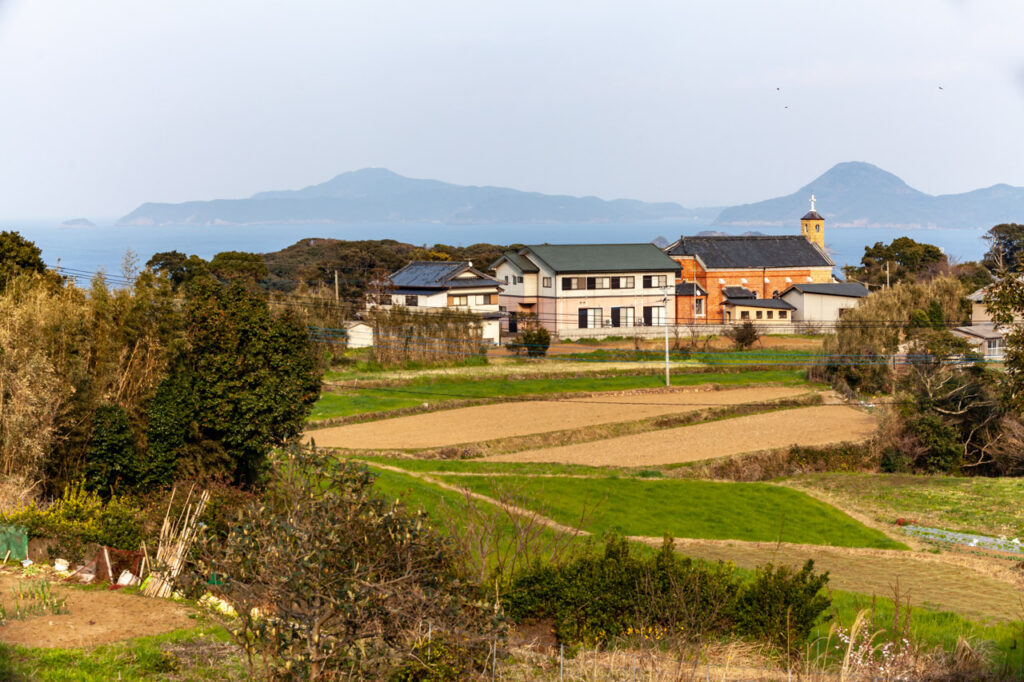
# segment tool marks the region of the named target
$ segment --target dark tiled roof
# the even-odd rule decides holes
[[[535,273],[539,271],[538,267],[532,261],[516,252],[512,251],[508,251],[503,253],[501,257],[490,266],[490,269],[495,269],[502,259],[507,260],[522,272],[527,273]]]
[[[726,286],[721,289],[723,293],[727,298],[736,299],[751,299],[756,298],[756,294],[753,291],[741,286]]]
[[[815,211],[810,211],[801,218],[801,220],[825,220],[820,214]]]
[[[690,297],[694,296],[694,289],[696,288],[697,292],[697,296],[703,296],[708,293],[698,284],[694,282],[684,282],[676,285],[675,292],[677,296],[685,296]]]
[[[801,235],[791,236],[698,236],[682,237],[665,250],[669,256],[698,256],[709,269],[728,268],[830,267],[835,265],[824,252]]]
[[[397,289],[444,289],[453,287],[478,286],[498,286],[497,281],[470,267],[468,262],[454,261],[414,261],[392,274],[389,279]],[[474,279],[461,281],[456,284],[452,281],[456,276],[467,271],[476,275]]]
[[[734,299],[728,298],[725,302],[726,305],[732,305],[746,307],[771,309],[796,310],[794,306],[783,300],[774,298],[752,299]]]
[[[789,287],[784,294],[789,291],[794,290],[804,293],[862,298],[869,296],[869,291],[863,284],[852,282],[846,282],[844,283],[818,283],[796,284]]]
[[[529,252],[552,268],[557,273],[601,273],[624,272],[679,272],[681,268],[678,263],[667,257],[662,250],[650,243],[635,244],[530,245],[525,247],[520,253]]]

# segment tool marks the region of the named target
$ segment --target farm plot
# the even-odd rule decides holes
[[[863,411],[842,405],[824,405],[813,407],[790,409],[596,441],[551,448],[530,450],[485,457],[487,461],[543,462],[632,467],[665,465],[788,447],[792,445],[820,446],[842,442],[865,440],[875,431],[876,419]]]
[[[478,406],[308,431],[306,436],[315,440],[318,446],[354,449],[409,449],[447,446],[618,422],[637,420],[649,417],[687,412],[714,407],[780,400],[807,394],[808,388],[776,386],[719,390],[705,389],[623,395],[605,395],[567,400],[541,400]]]

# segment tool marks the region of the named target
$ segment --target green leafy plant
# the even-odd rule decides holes
[[[740,349],[750,349],[760,338],[760,334],[756,326],[752,321],[748,320],[741,324],[730,327],[724,334],[731,339],[736,347]]]

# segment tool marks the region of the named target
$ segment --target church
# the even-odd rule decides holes
[[[815,199],[812,194],[810,211],[801,218],[801,234],[789,236],[684,236],[663,250],[682,267],[676,282],[676,324],[727,324],[748,320],[765,323],[791,322],[795,308],[779,296],[793,285],[812,283],[830,283],[835,281],[832,274],[834,264],[825,251],[825,219],[814,209]]]

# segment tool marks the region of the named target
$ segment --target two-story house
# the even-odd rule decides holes
[[[483,340],[496,344],[500,342],[500,325],[499,298],[501,287],[498,281],[473,267],[471,262],[453,261],[413,261],[389,276],[391,304],[426,310],[452,308],[478,314],[483,322]]]
[[[597,329],[606,330],[619,327],[672,325],[675,319],[675,284],[681,267],[654,244],[637,244],[530,245],[502,255],[491,267],[502,287],[498,302],[507,314],[505,328],[510,332],[516,332],[519,316],[533,313],[542,325],[553,333],[563,337],[594,335]]]
[[[677,297],[677,318],[680,324],[695,323],[727,324],[747,319],[787,323],[792,317],[792,307],[789,303],[771,302],[794,284],[833,282],[833,263],[824,250],[824,218],[814,210],[814,200],[812,196],[811,211],[801,218],[801,234],[789,236],[684,236],[666,248],[665,253],[681,265]]]

